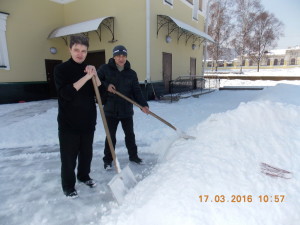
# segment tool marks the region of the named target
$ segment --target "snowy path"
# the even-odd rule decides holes
[[[0,211],[1,225],[15,225],[28,225],[28,220],[33,224],[88,224],[94,221],[98,221],[104,213],[108,213],[111,207],[115,207],[116,204],[108,187],[107,184],[115,174],[115,170],[105,171],[103,168],[102,155],[103,143],[99,143],[95,145],[94,156],[91,175],[97,182],[96,188],[91,189],[82,184],[75,184],[79,194],[79,198],[75,200],[65,198],[60,188],[60,168],[59,147],[56,145],[24,148],[2,149],[0,152],[0,199],[1,197]],[[140,154],[145,161],[145,165],[135,165],[131,163],[129,165],[137,179],[139,181],[145,178],[156,164],[157,156],[149,153]],[[128,158],[127,153],[119,153],[119,160],[122,168],[128,164]],[[79,207],[84,216],[77,217],[76,214]]]
[[[0,123],[0,127],[6,126],[20,121],[25,120],[31,117],[43,114],[44,113],[48,110],[52,108],[57,106],[57,102],[52,100],[47,100],[49,101],[39,101],[34,103],[30,103],[30,105],[26,106],[23,105],[25,104],[14,104],[15,107],[9,108],[6,110],[2,109],[0,113],[1,118]]]

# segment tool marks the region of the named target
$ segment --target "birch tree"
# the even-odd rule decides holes
[[[254,27],[256,17],[263,9],[260,0],[234,0],[236,1],[234,13],[235,19],[235,23],[236,25],[233,34],[231,42],[231,44],[240,59],[240,73],[242,73],[243,62],[247,53],[249,52],[249,42],[251,38],[250,36],[252,31]]]
[[[257,63],[257,71],[259,72],[261,62],[266,53],[268,49],[276,46],[277,41],[283,34],[283,23],[278,20],[273,14],[266,11],[262,11],[256,15],[253,30],[250,35],[250,37],[248,45],[250,50],[249,55],[251,59]]]
[[[208,45],[208,51],[210,56],[213,60],[215,68],[216,72],[218,68],[218,61],[221,57],[225,55],[225,51],[224,50],[229,44],[230,37],[233,27],[231,20],[232,19],[231,14],[232,1],[228,0],[211,0],[209,7],[209,14],[208,34],[213,38],[215,42]]]

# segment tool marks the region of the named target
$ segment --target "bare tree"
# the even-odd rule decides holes
[[[255,22],[256,15],[260,13],[263,9],[261,4],[260,1],[262,0],[235,0],[236,2],[236,7],[234,12],[236,25],[233,34],[231,42],[231,44],[240,58],[240,73],[242,73],[243,62],[245,57],[249,50],[249,43],[251,32],[253,29]]]
[[[215,64],[215,71],[217,71],[218,65],[218,61],[225,53],[224,51],[225,47],[228,47],[228,42],[233,26],[231,22],[231,15],[230,10],[232,5],[232,1],[228,0],[211,0],[209,7],[209,15],[208,34],[213,38],[215,42],[208,45],[208,51],[210,56]]]
[[[255,18],[255,24],[252,32],[251,32],[249,41],[248,45],[250,50],[249,55],[252,60],[256,62],[258,66],[256,71],[260,72],[259,71],[260,64],[268,49],[276,46],[277,41],[283,34],[283,23],[278,20],[273,14],[266,11],[261,11]]]

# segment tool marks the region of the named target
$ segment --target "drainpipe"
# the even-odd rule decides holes
[[[151,82],[150,71],[150,0],[146,0],[146,74],[145,85],[146,99],[148,99],[148,91],[147,84],[150,80]]]
[[[150,0],[146,0],[146,80],[147,82],[151,81],[150,72]]]
[[[209,6],[211,0],[207,0],[206,3],[206,7],[205,5],[206,10],[205,15],[206,19],[205,17],[205,32],[207,35],[208,31],[208,19],[209,13],[208,14]],[[202,68],[202,76],[204,76],[206,62],[207,56],[207,40],[205,40],[204,43],[205,44],[204,47],[204,62]]]

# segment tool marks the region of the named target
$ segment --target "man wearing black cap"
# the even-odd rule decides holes
[[[138,156],[133,127],[133,105],[115,94],[115,90],[134,100],[142,106],[143,106],[142,111],[147,114],[149,113],[148,105],[142,94],[139,84],[136,72],[132,70],[129,61],[127,61],[127,50],[123,45],[114,46],[113,53],[113,58],[110,58],[108,64],[102,65],[98,70],[98,75],[103,85],[107,91],[107,95],[104,104],[104,110],[106,117],[114,148],[116,143],[116,133],[119,122],[121,122],[122,127],[125,134],[125,142],[128,152],[130,161],[140,164],[143,161]],[[104,163],[104,169],[108,169],[112,167],[112,158],[109,147],[107,137],[105,141],[104,155],[103,159]]]

